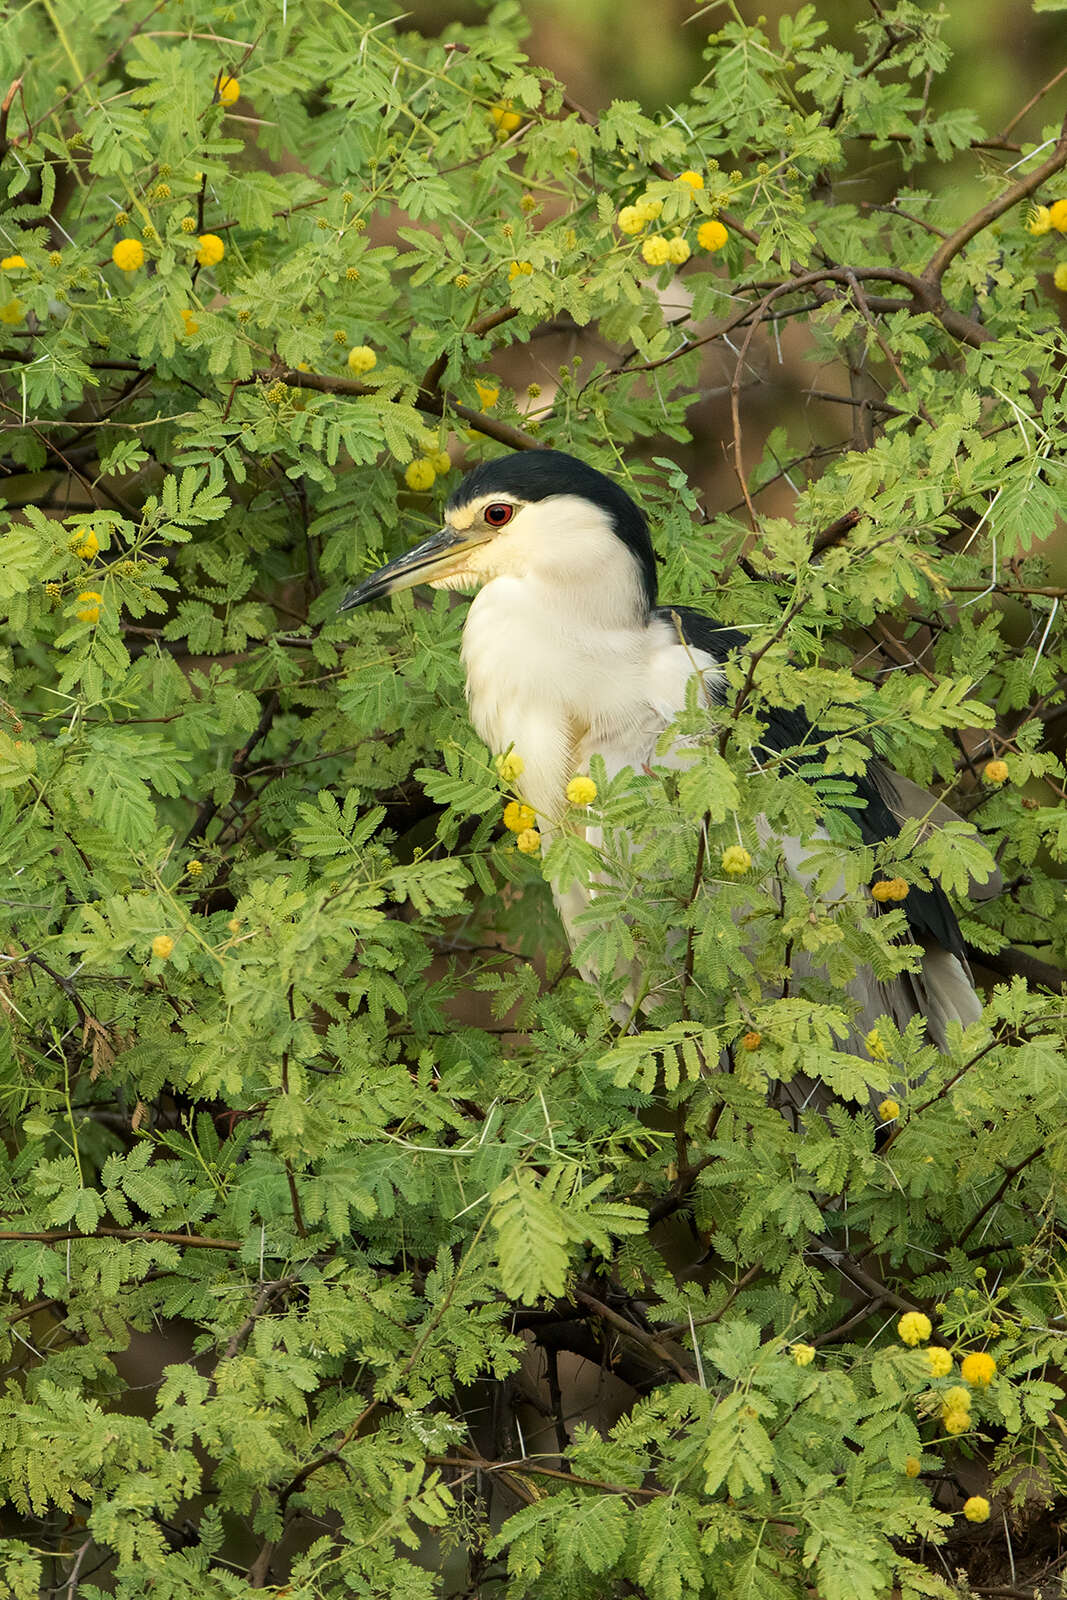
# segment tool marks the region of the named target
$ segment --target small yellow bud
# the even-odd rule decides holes
[[[887,1098],[880,1103],[877,1109],[879,1118],[884,1122],[894,1121],[900,1114],[900,1106],[898,1101],[892,1098]]]
[[[279,381],[271,385],[266,391],[265,398],[269,404],[279,406],[284,403],[288,396],[289,392],[287,385]]]
[[[359,269],[354,266],[351,266],[346,269],[346,280],[352,282],[359,281],[361,275]]]
[[[566,798],[572,805],[584,807],[592,803],[596,798],[598,791],[595,783],[589,776],[577,775],[569,782],[566,788]]]
[[[759,1048],[762,1041],[762,1035],[756,1031],[749,1031],[744,1034],[741,1039],[741,1048],[747,1052],[754,1052]]]
[[[903,1314],[897,1323],[897,1333],[903,1343],[913,1347],[929,1339],[932,1329],[930,1318],[921,1312],[911,1311]]]
[[[983,770],[983,777],[986,782],[992,785],[999,786],[1005,783],[1009,776],[1009,770],[1006,761],[998,759],[987,763]]]
[[[224,105],[232,105],[240,97],[240,88],[238,80],[232,76],[222,75],[217,82],[216,91],[218,101]]]
[[[927,1349],[925,1353],[927,1363],[931,1376],[935,1378],[942,1378],[949,1375],[952,1371],[953,1363],[951,1352],[944,1347],[936,1346]]]
[[[124,210],[120,210],[116,212],[114,220],[116,226],[122,227],[128,224],[130,220],[129,214]]]
[[[905,1461],[904,1468],[905,1475],[909,1478],[914,1478],[918,1476],[921,1470],[921,1463],[919,1459],[913,1456],[908,1456]]]
[[[57,268],[62,265],[62,256],[61,252],[55,250],[49,253],[49,262],[52,267]]]
[[[517,849],[522,853],[531,855],[540,852],[541,836],[539,832],[532,828],[528,828],[517,835],[516,840]]]
[[[427,459],[420,459],[411,462],[405,469],[404,478],[407,485],[413,492],[424,492],[430,489],[435,481],[436,475],[433,465]]]
[[[335,330],[332,337],[334,343],[343,346],[348,344],[348,337],[346,332],[342,330]]]
[[[529,398],[537,398],[541,395],[542,391],[541,385],[536,382],[532,382],[527,385],[526,393]]]
[[[196,232],[197,225],[195,219],[191,216],[186,216],[181,219],[179,226],[182,232],[188,234],[192,234]]]
[[[533,829],[536,821],[535,813],[531,807],[523,803],[512,801],[505,806],[502,819],[506,828],[517,835]]]
[[[657,267],[665,264],[670,259],[670,251],[668,241],[661,235],[656,235],[645,240],[641,248],[642,257],[649,265]]]
[[[153,938],[151,946],[152,955],[162,961],[168,960],[174,948],[174,939],[167,935],[161,934]]]
[[[469,287],[471,281],[470,276],[466,273],[459,273],[453,279],[453,285],[460,289],[465,289]]]
[[[62,587],[59,583],[53,582],[47,582],[44,586],[45,593],[51,598],[58,598],[62,593]]]
[[[752,864],[752,858],[747,849],[739,845],[731,845],[724,850],[721,857],[721,868],[727,875],[738,876],[743,875],[748,872]]]
[[[986,1387],[996,1374],[997,1364],[994,1358],[986,1352],[974,1352],[964,1357],[961,1363],[961,1375],[966,1382],[976,1387]]]
[[[99,619],[103,596],[97,591],[85,591],[77,596],[78,604],[82,607],[76,614],[79,621],[95,624]]]
[[[359,377],[372,370],[377,364],[377,354],[369,345],[359,345],[354,347],[348,352],[347,363],[350,370]]]
[[[218,264],[224,258],[226,247],[224,241],[216,234],[207,233],[199,236],[196,260],[201,266],[210,267]]]
[[[816,1354],[815,1348],[808,1344],[798,1343],[791,1346],[791,1352],[794,1361],[798,1366],[805,1367],[812,1363]]]
[[[187,875],[191,878],[199,878],[204,873],[204,865],[200,860],[195,859],[188,862],[185,870]]]
[[[982,1523],[990,1518],[990,1505],[988,1500],[981,1496],[970,1496],[963,1505],[963,1513],[966,1519],[974,1523]]]
[[[145,258],[143,246],[139,240],[126,238],[117,241],[112,250],[112,258],[115,265],[121,270],[128,273],[138,270],[143,264]]]
[[[705,185],[703,176],[698,172],[690,170],[686,170],[678,174],[675,180],[676,183],[687,185],[696,191],[703,190]]]

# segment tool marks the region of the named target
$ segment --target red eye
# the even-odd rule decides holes
[[[485,509],[483,514],[485,520],[491,527],[500,528],[507,524],[511,519],[514,513],[514,507],[507,503],[499,502],[488,505]]]

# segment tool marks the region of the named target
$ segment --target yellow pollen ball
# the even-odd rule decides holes
[[[956,1436],[969,1430],[970,1424],[970,1412],[961,1408],[953,1408],[945,1407],[942,1412],[941,1420],[944,1431],[949,1435]]]
[[[872,1059],[884,1061],[888,1059],[888,1051],[884,1041],[878,1029],[874,1028],[865,1037],[864,1043],[868,1053]]]
[[[489,410],[497,403],[500,393],[499,386],[484,382],[480,380],[475,380],[475,388],[483,410]]]
[[[1053,273],[1053,282],[1056,289],[1062,292],[1067,292],[1067,260],[1057,264]]]
[[[22,302],[15,298],[0,306],[0,324],[14,326],[24,321],[25,309]]]
[[[164,961],[169,958],[174,948],[174,940],[168,935],[160,934],[153,939],[151,947],[153,956]]]
[[[1002,760],[992,760],[986,764],[983,770],[983,778],[987,783],[998,786],[1003,784],[1008,780],[1009,770],[1006,762]]]
[[[932,1329],[930,1318],[921,1312],[911,1311],[901,1316],[897,1325],[897,1333],[903,1343],[912,1347],[929,1339]]]
[[[910,1478],[914,1478],[918,1476],[921,1470],[921,1463],[919,1459],[913,1456],[908,1456],[905,1461],[904,1468],[905,1475]]]
[[[670,259],[670,251],[668,242],[664,237],[657,235],[644,241],[641,248],[642,257],[649,265],[656,266],[664,265]]]
[[[531,827],[516,835],[516,846],[521,853],[532,855],[539,852],[541,841],[541,836],[539,832]]]
[[[1061,232],[1067,232],[1067,199],[1062,199],[1053,203],[1049,208],[1049,220],[1051,228]]]
[[[208,233],[198,236],[198,248],[196,254],[196,260],[202,266],[208,267],[216,265],[223,259],[226,247],[224,241],[217,235]]]
[[[442,449],[432,452],[428,458],[435,471],[439,475],[446,475],[451,469],[451,459],[447,451]]]
[[[743,846],[737,845],[728,846],[723,852],[721,859],[721,868],[728,875],[739,876],[747,873],[753,862],[750,854]]]
[[[969,1389],[961,1385],[957,1385],[945,1391],[943,1398],[943,1402],[946,1408],[966,1411],[970,1410],[972,1399]]]
[[[749,1031],[744,1034],[740,1042],[743,1050],[750,1053],[755,1051],[759,1048],[762,1041],[762,1035],[756,1031]]]
[[[931,1347],[925,1352],[927,1364],[932,1377],[937,1378],[945,1377],[952,1371],[953,1363],[951,1352],[944,1347]]]
[[[900,1107],[899,1102],[891,1098],[887,1098],[880,1103],[877,1109],[879,1118],[884,1122],[895,1120],[900,1115]]]
[[[82,530],[71,540],[70,547],[75,555],[84,560],[92,560],[100,550],[99,541],[94,529],[89,528]]]
[[[186,868],[187,875],[193,878],[198,878],[203,874],[204,868],[203,863],[197,859],[193,859],[188,862]]]
[[[812,1363],[816,1354],[815,1348],[809,1344],[798,1343],[791,1346],[791,1352],[794,1361],[798,1366],[805,1367]]]
[[[976,1387],[985,1387],[991,1382],[996,1373],[997,1365],[995,1359],[986,1352],[974,1352],[964,1357],[961,1363],[961,1375],[966,1382]]]
[[[77,600],[81,608],[76,613],[78,620],[88,623],[98,623],[103,596],[97,591],[86,591],[79,594]]]
[[[239,97],[241,92],[238,80],[232,76],[224,75],[219,79],[217,86],[217,95],[219,102],[225,105],[232,105]]]
[[[621,232],[631,235],[636,235],[643,230],[646,220],[639,208],[634,205],[627,205],[620,210],[617,217],[617,225]]]
[[[192,311],[188,309],[182,309],[179,313],[183,322],[183,332],[182,337],[190,337],[199,331],[199,323],[194,316]]]
[[[893,880],[884,880],[875,881],[870,890],[872,898],[881,903],[886,902],[893,898]]]
[[[684,264],[691,257],[691,250],[686,240],[679,236],[671,239],[668,243],[669,258],[672,263],[678,265]]]
[[[512,132],[520,126],[522,120],[521,115],[512,110],[512,101],[505,101],[494,105],[490,109],[490,116],[495,125],[506,134]]]
[[[966,1519],[975,1523],[982,1523],[989,1519],[990,1513],[990,1505],[988,1500],[981,1496],[972,1496],[966,1500],[963,1509],[963,1513]]]
[[[663,210],[663,200],[645,195],[640,198],[635,205],[643,221],[647,222],[656,219]]]
[[[26,268],[27,264],[24,258],[21,254],[15,254],[0,260],[0,269],[5,270],[12,270]]]
[[[1042,236],[1051,230],[1052,225],[1049,207],[1037,205],[1030,215],[1026,224],[1027,232],[1036,237]]]
[[[595,800],[598,792],[595,782],[589,776],[577,775],[569,782],[566,788],[566,799],[575,806],[587,806]]]
[[[525,275],[531,275],[533,271],[532,263],[528,261],[519,261],[513,260],[510,264],[508,271],[508,278],[510,283],[517,277]]]
[[[525,771],[525,763],[522,757],[513,751],[496,755],[494,763],[498,775],[503,782],[513,782]]]
[[[372,370],[377,364],[377,356],[375,351],[367,345],[359,345],[353,347],[349,352],[347,358],[347,364],[350,370],[357,375],[361,375]]]
[[[405,468],[404,475],[405,481],[410,489],[416,492],[424,492],[429,490],[435,481],[436,475],[433,465],[426,459],[414,460]]]
[[[698,244],[701,249],[710,253],[720,250],[728,241],[728,231],[722,223],[714,219],[710,219],[699,226],[697,233]]]
[[[512,801],[504,808],[503,821],[506,828],[517,835],[533,829],[536,819],[535,813],[531,807],[523,803]]]
[[[112,250],[112,260],[119,269],[125,272],[132,272],[138,270],[143,264],[145,259],[143,247],[139,240],[125,238],[117,241]]]
[[[690,169],[679,174],[676,179],[676,183],[685,184],[689,186],[694,190],[703,190],[705,185],[703,176],[697,172]]]

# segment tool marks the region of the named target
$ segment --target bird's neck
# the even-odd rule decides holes
[[[642,702],[642,668],[647,650],[648,618],[638,580],[580,587],[540,580],[536,575],[501,575],[486,584],[474,599],[465,625],[462,650],[472,724],[494,754],[513,747],[524,762],[521,790],[539,815],[539,825],[549,825],[563,813],[565,785],[578,769],[579,753],[588,748],[590,735],[605,734],[632,717],[634,704]]]

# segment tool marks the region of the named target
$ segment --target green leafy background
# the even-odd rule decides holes
[[[13,12],[0,38],[0,493],[3,1157],[0,1596],[360,1595],[874,1600],[1056,1583],[1055,1518],[1067,1508],[1063,1399],[1065,801],[1064,433],[1063,233],[1026,224],[1067,193],[1067,145],[1038,64],[1010,125],[969,108],[938,6],[900,1],[828,30],[811,4],[766,24],[746,5],[696,15],[686,89],[662,110],[608,94],[590,111],[524,45],[527,21],[510,2],[443,28],[364,3],[48,0]],[[463,466],[538,443],[570,450],[620,479],[651,513],[666,598],[699,604],[752,640],[728,673],[729,720],[687,770],[596,777],[600,855],[572,832],[529,859],[499,822],[511,792],[466,724],[458,650],[465,603],[441,594],[337,616],[344,588],[432,527]],[[884,1024],[869,1062],[841,1050],[856,965],[890,978],[914,964],[899,908],[872,918],[865,885],[878,873],[955,895],[988,1004],[945,1054]],[[872,747],[971,823],[863,846],[849,784]],[[816,763],[752,762],[766,702],[816,715],[829,738]],[[607,976],[585,984],[571,965],[544,878],[578,879],[605,859],[610,883],[582,923],[579,959]],[[814,892],[783,875],[757,816],[777,835],[827,827]],[[983,1350],[997,1361],[957,1436],[942,1425],[960,1358]],[[775,1107],[775,1084],[821,1077],[836,1098],[796,1128]],[[894,1326],[920,1310],[957,1364],[942,1378]],[[630,1033],[615,1020],[632,968],[658,1004]],[[650,232],[686,238],[691,260],[651,269],[640,253]],[[644,236],[620,232],[617,212],[645,195],[662,207]],[[964,897],[994,857],[1008,889],[980,906]],[[876,1149],[872,1094],[901,1106]],[[717,863],[740,840],[754,868],[731,880]],[[135,271],[112,263],[120,237],[143,245]],[[725,222],[724,249],[699,249],[699,227]],[[417,494],[404,472],[426,460],[436,480]],[[960,1514],[974,1494],[993,1504],[988,1524]],[[831,915],[816,891],[841,880],[848,891]],[[220,260],[197,262],[201,234],[225,245]],[[677,730],[707,732],[694,698]]]

